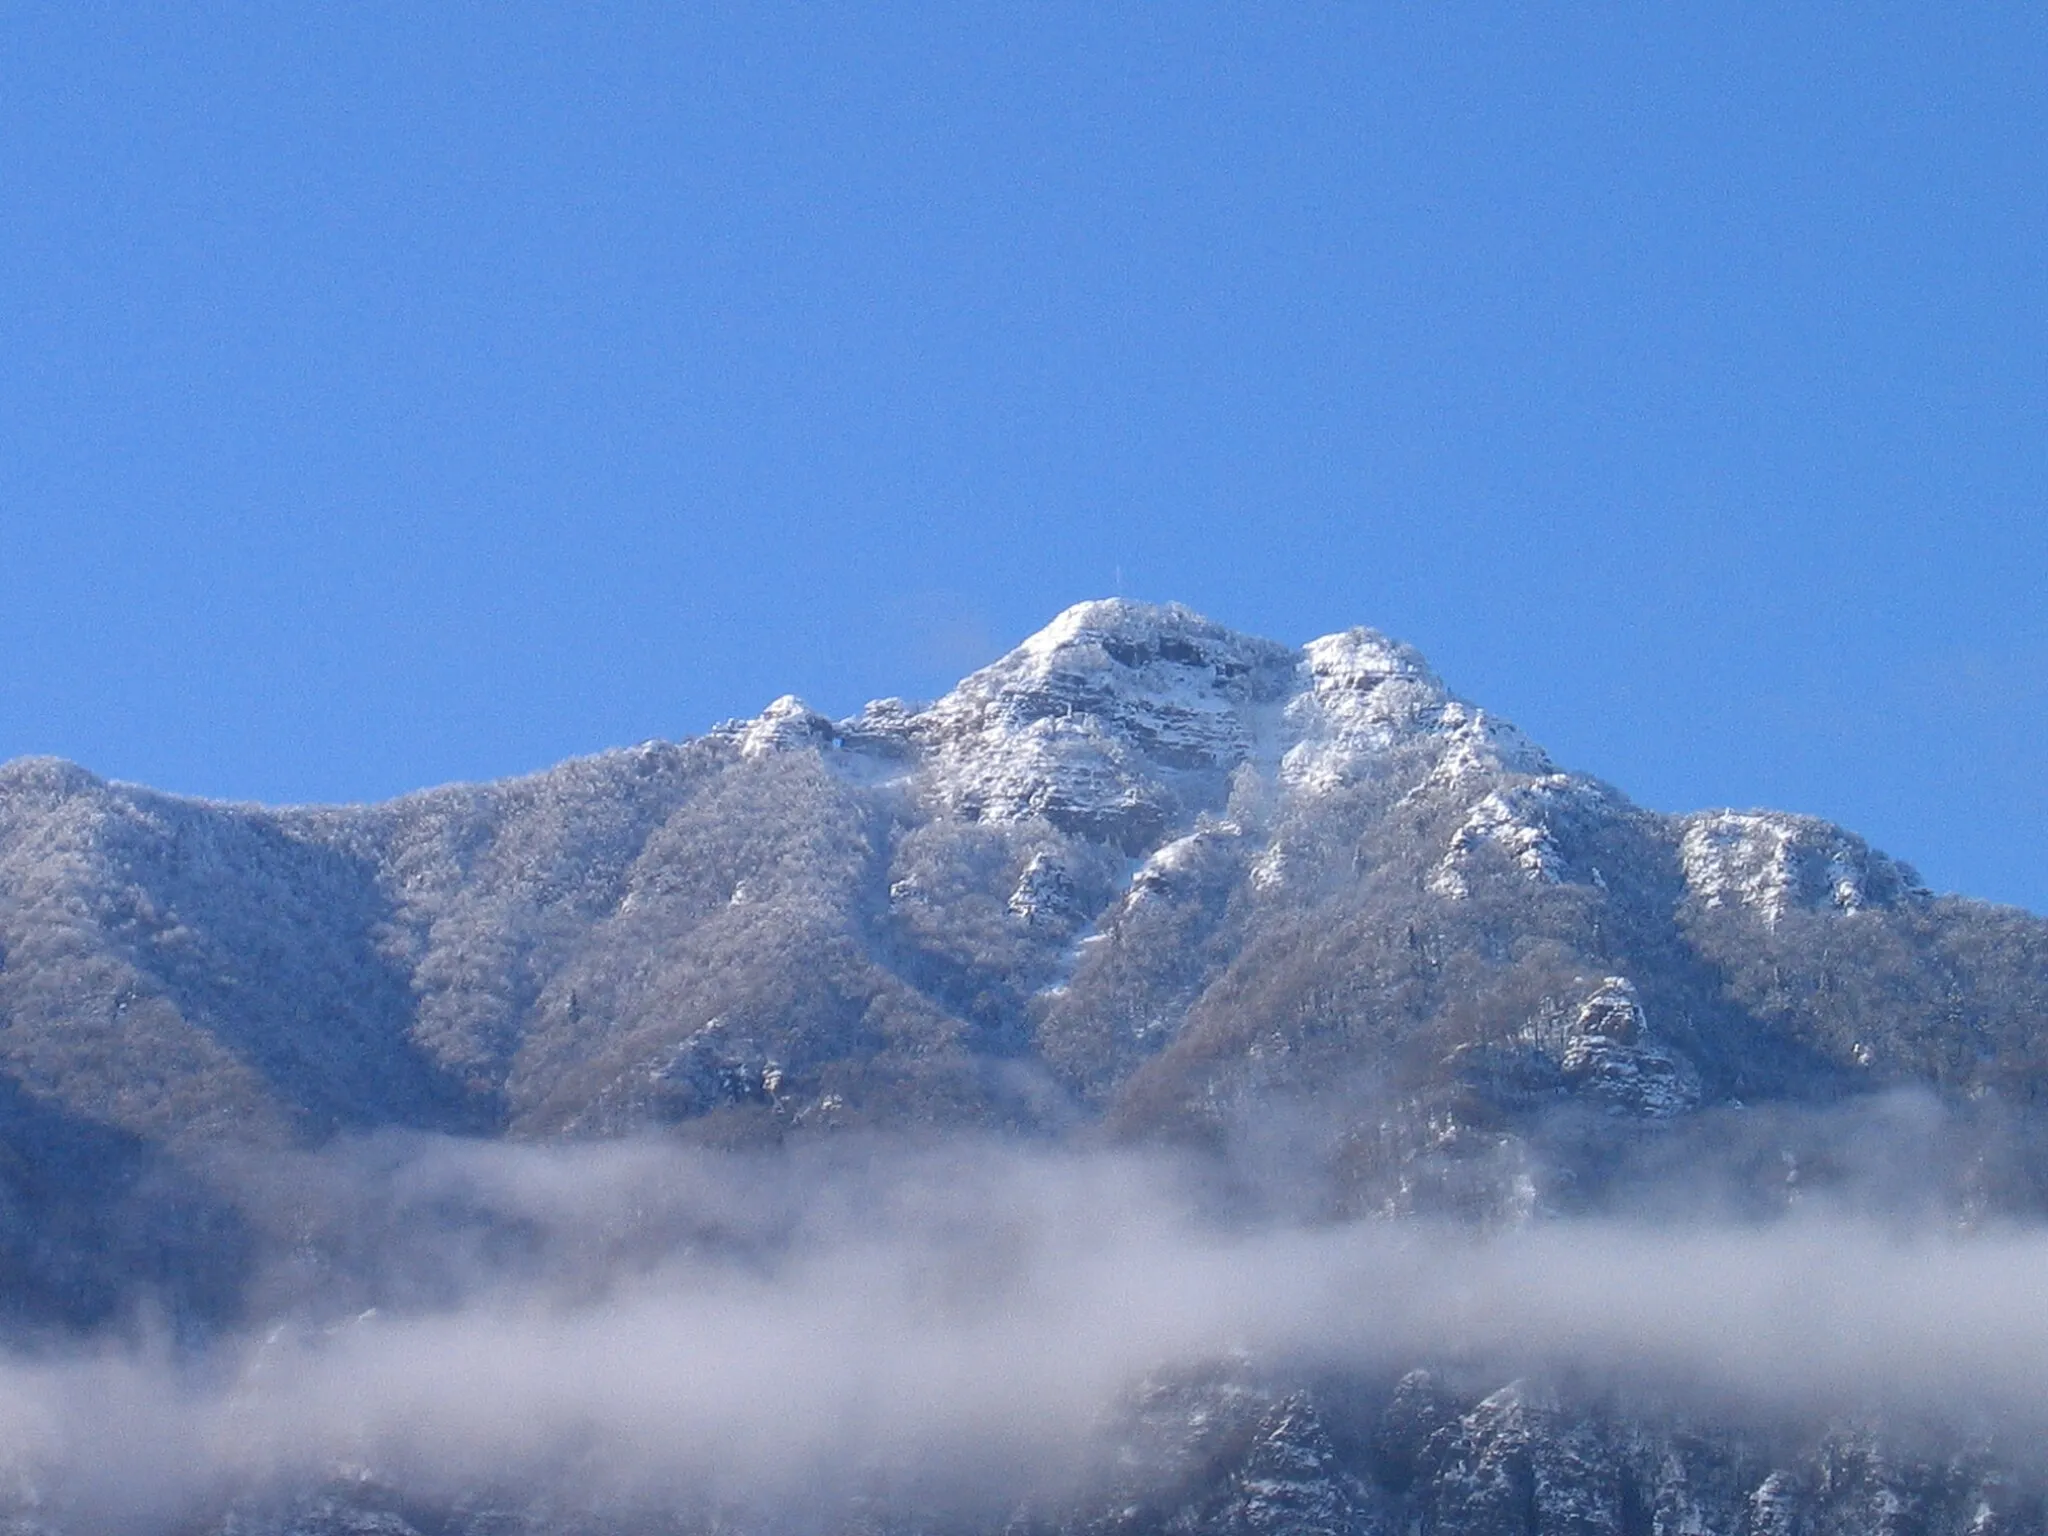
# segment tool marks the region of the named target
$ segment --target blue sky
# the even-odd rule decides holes
[[[2048,909],[2048,13],[2021,6],[627,4],[0,6],[0,756],[53,751],[111,775],[224,798],[363,799],[704,727],[790,690],[835,713],[878,694],[930,695],[1083,596],[1178,598],[1233,626],[1292,640],[1363,622],[1418,643],[1455,687],[1653,807],[1774,804],[1841,819],[1949,888]]]

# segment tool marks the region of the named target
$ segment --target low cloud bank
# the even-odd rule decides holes
[[[1418,1363],[1465,1362],[1497,1382],[1528,1371],[1693,1398],[1718,1411],[1806,1414],[1883,1408],[1996,1418],[2023,1432],[2048,1431],[2048,1231],[1803,1214],[1761,1224],[1572,1220],[1481,1230],[1405,1220],[1322,1224],[1224,1214],[1206,1169],[1164,1158],[960,1142],[916,1147],[873,1143],[776,1158],[716,1156],[644,1141],[578,1149],[382,1140],[267,1168],[261,1175],[281,1258],[264,1292],[276,1321],[198,1352],[113,1344],[0,1362],[0,1490],[89,1510],[108,1526],[273,1478],[365,1471],[432,1494],[538,1477],[620,1494],[762,1502],[838,1495],[882,1474],[998,1500],[1078,1474],[1122,1393],[1152,1372],[1242,1357],[1279,1369],[1392,1373]]]

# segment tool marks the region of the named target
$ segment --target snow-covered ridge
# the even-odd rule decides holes
[[[1571,828],[1630,810],[1623,799],[1593,780],[1564,773],[1518,729],[1453,696],[1415,649],[1359,627],[1293,647],[1228,630],[1185,607],[1111,599],[1080,603],[927,707],[888,698],[834,725],[790,697],[777,700],[760,717],[720,728],[748,756],[834,744],[852,774],[896,776],[945,813],[1001,824],[1041,819],[1143,857],[1187,831],[1200,811],[1221,811],[1234,773],[1250,768],[1285,802],[1299,803],[1393,771],[1409,795],[1442,796],[1467,806],[1428,883],[1440,896],[1463,897],[1475,859],[1495,849],[1539,883],[1602,883],[1599,870],[1572,865]],[[1797,905],[1852,912],[1920,890],[1916,875],[1840,828],[1807,816],[1717,811],[1672,820],[1690,898],[1710,907],[1742,906],[1773,922]],[[1279,879],[1277,856],[1257,866],[1262,888]]]
[[[1815,817],[1776,812],[1700,812],[1680,819],[1680,855],[1689,895],[1708,908],[1736,905],[1754,909],[1774,924],[1793,908],[1832,908],[1852,914],[1868,906],[1883,906],[1925,891],[1914,869],[1875,850],[1845,829]]]
[[[1353,629],[1294,647],[1231,631],[1184,607],[1110,599],[1080,603],[925,709],[885,699],[830,728],[793,698],[779,700],[757,720],[723,728],[750,755],[831,739],[861,758],[903,761],[925,793],[952,813],[1000,823],[1037,817],[1138,850],[1152,846],[1195,811],[1220,805],[1230,772],[1251,763],[1290,795],[1316,795],[1374,774],[1390,753],[1419,742],[1435,748],[1434,782],[1456,784],[1498,773],[1548,773],[1553,765],[1517,731],[1451,696],[1417,651],[1366,628]]]
[[[832,723],[793,695],[784,695],[773,702],[754,720],[741,727],[738,733],[743,756],[753,758],[793,747],[830,744],[837,734]]]
[[[1201,813],[1240,817],[1245,833],[1355,783],[1379,781],[1424,804],[1457,809],[1424,880],[1440,896],[1468,895],[1472,874],[1499,853],[1534,882],[1603,884],[1600,870],[1572,852],[1582,829],[1634,811],[1619,794],[1582,776],[1563,773],[1518,729],[1453,696],[1416,650],[1365,627],[1291,646],[1229,630],[1181,605],[1110,599],[1079,603],[930,705],[885,698],[836,723],[786,695],[752,718],[725,722],[707,734],[743,761],[812,750],[853,783],[897,786],[937,813],[998,824],[1043,821],[1142,860],[1192,829]],[[1717,811],[1653,820],[1678,851],[1690,900],[1706,908],[1743,907],[1772,922],[1801,906],[1851,914],[1924,891],[1913,871],[1824,820],[1781,813]],[[0,769],[0,808],[138,794],[168,805],[180,798],[106,783],[68,762],[26,759]],[[475,808],[480,794],[552,794],[564,774],[605,776],[630,759],[636,784],[659,755],[652,744],[625,754],[605,754],[493,789],[457,785],[393,803]],[[247,809],[322,838],[349,840],[388,808]],[[1284,883],[1285,852],[1278,843],[1246,855],[1252,885],[1266,891]],[[1051,908],[1027,892],[1018,910]]]
[[[1283,775],[1291,784],[1312,789],[1335,787],[1355,771],[1361,759],[1387,751],[1407,736],[1446,725],[1445,710],[1453,702],[1439,680],[1415,650],[1366,629],[1358,628],[1312,641],[1302,648],[1300,670],[1306,682],[1287,706],[1286,720],[1294,739],[1283,760]]]

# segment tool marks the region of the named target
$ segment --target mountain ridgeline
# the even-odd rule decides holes
[[[1430,1147],[1382,1120],[1487,1119],[1486,1136],[1515,1140],[1518,1109],[1579,1102],[1649,1120],[1734,1103],[1829,1099],[1905,1084],[2024,1103],[2044,1084],[2045,926],[2031,914],[1928,894],[1910,869],[1823,821],[1764,812],[1648,813],[1596,780],[1561,771],[1513,728],[1450,696],[1415,652],[1362,629],[1294,649],[1232,633],[1177,607],[1083,604],[930,707],[885,700],[834,723],[789,700],[682,744],[652,742],[504,783],[433,790],[379,806],[282,810],[188,800],[112,783],[52,759],[0,769],[0,1065],[25,1108],[88,1134],[180,1151],[224,1140],[290,1145],[375,1126],[540,1138],[651,1128],[741,1146],[827,1128],[980,1125],[1035,1133],[1220,1138],[1271,1099],[1368,1105],[1391,1164],[1354,1167],[1341,1197],[1365,1210],[1417,1202]]]
[[[1291,647],[1231,632],[1181,607],[1086,602],[929,705],[886,699],[835,722],[788,698],[691,740],[615,750],[506,783],[433,789],[381,805],[279,809],[179,799],[42,758],[0,767],[0,1308],[25,1345],[158,1323],[196,1351],[328,1292],[374,1307],[406,1302],[327,1170],[318,1200],[280,1171],[403,1141],[665,1144],[756,1162],[818,1145],[981,1143],[1172,1154],[1212,1170],[1217,1207],[1310,1225],[1463,1222],[1488,1232],[1572,1219],[1766,1222],[1815,1204],[1962,1227],[2030,1220],[2048,1210],[2048,923],[2030,913],[1928,892],[1910,868],[1823,820],[1765,811],[1653,812],[1552,760],[1511,726],[1452,696],[1414,650],[1362,629]],[[2042,1529],[2025,1461],[1978,1439],[1887,1451],[1892,1425],[1827,1419],[1783,1438],[1431,1360],[1371,1380],[1244,1358],[1169,1362],[1121,1401],[1125,1454],[1085,1498],[1019,1503],[1001,1518],[1016,1530],[1825,1531],[1934,1530]],[[450,1494],[402,1498],[366,1473],[339,1490],[312,1476],[226,1517],[236,1530],[626,1530],[556,1502],[483,1516]],[[868,1498],[818,1528],[928,1528]]]

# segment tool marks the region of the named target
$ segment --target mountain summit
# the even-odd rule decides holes
[[[926,712],[896,715],[893,702],[878,707],[910,734],[928,746],[932,780],[951,808],[1000,821],[1036,816],[1142,848],[1194,810],[1221,803],[1230,773],[1245,766],[1292,786],[1332,787],[1413,737],[1437,735],[1498,760],[1537,766],[1541,755],[1452,700],[1418,654],[1369,630],[1357,629],[1316,641],[1298,651],[1224,629],[1182,607],[1107,600],[1075,605],[1000,661],[972,675]]]

